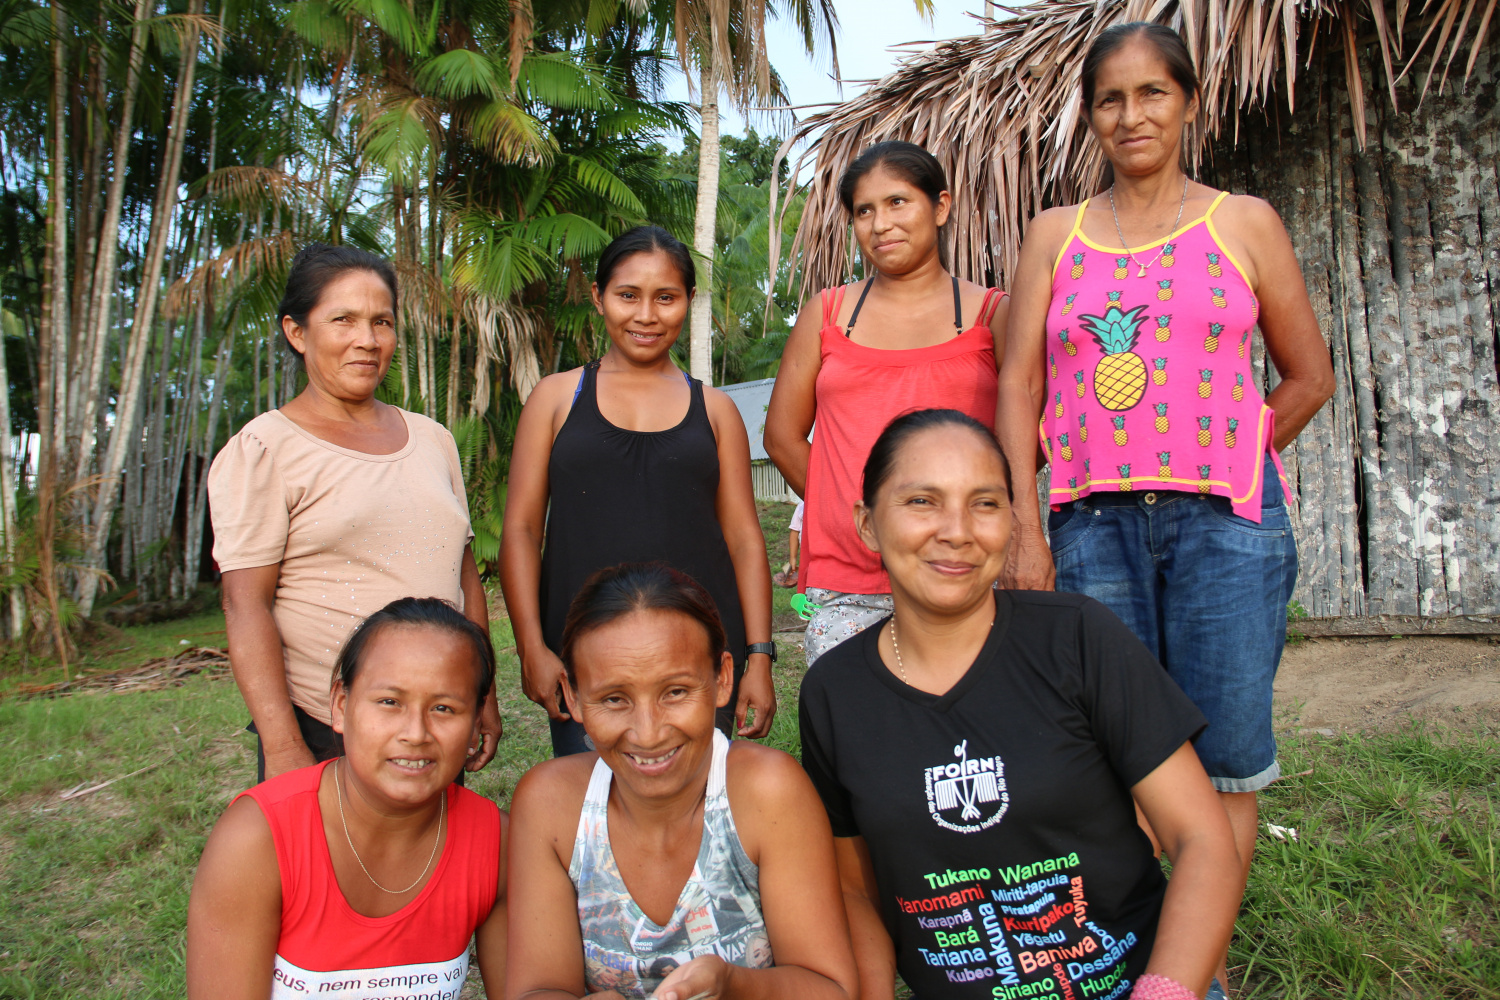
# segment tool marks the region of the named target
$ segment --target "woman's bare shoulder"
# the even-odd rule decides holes
[[[541,762],[526,772],[515,787],[511,801],[512,818],[519,817],[535,823],[539,814],[543,824],[563,823],[570,815],[572,823],[576,823],[599,754],[591,752],[560,757]]]

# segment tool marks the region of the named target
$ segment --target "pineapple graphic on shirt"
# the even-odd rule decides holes
[[[1197,420],[1199,427],[1197,435],[1197,440],[1200,447],[1208,447],[1211,443],[1211,433],[1210,428],[1212,416],[1199,416]]]
[[[1055,354],[1049,354],[1049,379],[1057,379],[1057,364]]]
[[[1132,464],[1119,464],[1117,468],[1122,479],[1119,485],[1119,491],[1133,491],[1133,485],[1130,479]]]
[[[1169,430],[1168,403],[1158,403],[1154,405],[1156,413],[1154,422],[1157,433],[1166,434]]]
[[[1172,268],[1175,264],[1175,244],[1168,242],[1163,247],[1160,262],[1163,267]]]
[[[1165,279],[1157,281],[1158,285],[1157,297],[1159,301],[1168,301],[1173,297],[1172,284],[1172,279]]]
[[[1077,345],[1069,340],[1069,330],[1066,328],[1059,330],[1058,337],[1067,355],[1071,357],[1077,355]]]
[[[1063,414],[1062,394],[1059,392],[1055,394],[1055,405],[1054,414],[1056,418],[1061,418]]]
[[[1069,314],[1073,307],[1073,303],[1078,293],[1074,292],[1066,296],[1065,304],[1062,308],[1060,314],[1065,316]]]
[[[1068,479],[1069,492],[1071,500],[1077,500],[1079,496],[1079,490],[1077,484],[1077,480],[1076,475]]]
[[[1146,370],[1144,360],[1134,352],[1140,333],[1142,305],[1125,312],[1118,307],[1119,292],[1110,292],[1111,301],[1103,316],[1084,315],[1081,320],[1105,354],[1093,370],[1093,391],[1100,404],[1109,410],[1122,411],[1137,405],[1143,396],[1146,384]]]
[[[1077,397],[1082,398],[1085,394],[1086,389],[1085,382],[1085,377],[1082,371],[1074,372],[1075,386],[1075,393]]]
[[[1224,443],[1227,448],[1233,449],[1237,442],[1237,428],[1240,420],[1230,417],[1227,421],[1227,430],[1224,436]]]
[[[1079,438],[1081,443],[1086,443],[1088,439],[1088,430],[1086,422],[1087,413],[1081,412],[1078,414]]]
[[[1220,323],[1211,323],[1206,337],[1204,343],[1205,350],[1209,353],[1216,353],[1219,346],[1219,337],[1223,330],[1224,325]]]
[[[1209,398],[1212,394],[1212,388],[1211,383],[1213,376],[1213,370],[1208,369],[1200,370],[1200,381],[1197,390],[1199,397],[1204,399]]]
[[[1199,475],[1199,492],[1206,494],[1211,491],[1211,486],[1208,480],[1212,468],[1210,464],[1199,464],[1197,468]]]
[[[1161,451],[1157,453],[1159,461],[1158,477],[1162,479],[1170,479],[1172,474],[1170,466],[1171,453],[1168,451]]]
[[[1164,342],[1168,341],[1171,335],[1170,324],[1172,318],[1170,314],[1158,315],[1156,319],[1157,324],[1155,332],[1155,337],[1158,342]]]
[[[1128,435],[1125,429],[1125,416],[1117,416],[1111,419],[1114,427],[1113,438],[1115,445],[1120,446],[1126,445],[1128,441]]]
[[[1152,380],[1154,385],[1159,386],[1163,386],[1167,384],[1166,358],[1154,358],[1153,363],[1154,369],[1152,373]]]
[[[1076,253],[1072,255],[1072,265],[1070,271],[1070,275],[1071,279],[1076,281],[1082,277],[1084,273],[1084,253]]]
[[[1208,262],[1207,268],[1209,276],[1216,279],[1222,277],[1223,270],[1220,261],[1221,255],[1217,253],[1209,252],[1206,254]]]
[[[1225,296],[1225,290],[1222,288],[1210,288],[1212,301],[1213,306],[1221,309],[1226,308],[1227,302]]]
[[[1121,280],[1127,277],[1129,257],[1116,257],[1116,265],[1112,275],[1115,280]]]
[[[1248,330],[1243,333],[1237,346],[1237,353],[1239,358],[1242,359],[1245,357],[1246,345],[1251,332]]]
[[[1073,450],[1069,442],[1069,435],[1065,433],[1058,434],[1058,440],[1060,447],[1060,456],[1063,461],[1071,461],[1073,457]]]
[[[1236,373],[1235,377],[1236,381],[1235,385],[1232,390],[1232,397],[1235,402],[1239,402],[1243,401],[1244,395],[1244,377],[1243,373]]]

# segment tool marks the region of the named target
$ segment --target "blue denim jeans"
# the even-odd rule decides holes
[[[1254,792],[1280,777],[1272,720],[1272,685],[1285,643],[1286,613],[1297,575],[1296,546],[1275,465],[1266,455],[1260,525],[1233,513],[1228,498],[1176,491],[1095,493],[1065,505],[1048,518],[1058,591],[1087,594],[1109,607],[1146,645],[1208,719],[1208,727],[1194,745],[1207,772],[1220,792]]]

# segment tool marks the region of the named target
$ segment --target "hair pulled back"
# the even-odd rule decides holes
[[[630,229],[610,242],[600,256],[596,271],[595,285],[601,294],[606,288],[614,272],[623,261],[637,253],[664,252],[677,267],[686,290],[690,293],[695,289],[696,271],[691,252],[685,244],[660,226],[644,225]]]
[[[852,214],[855,191],[860,181],[877,167],[882,167],[921,190],[935,207],[941,194],[948,189],[946,175],[941,165],[931,153],[921,146],[908,142],[891,140],[874,144],[857,157],[845,170],[840,179],[838,191],[840,199],[846,210]]]
[[[1098,72],[1104,61],[1132,38],[1141,36],[1152,45],[1167,67],[1172,78],[1184,91],[1185,99],[1190,101],[1200,90],[1199,80],[1191,54],[1179,33],[1167,25],[1144,21],[1136,21],[1112,26],[1099,33],[1086,53],[1081,70],[1081,91],[1085,109],[1092,109]]]
[[[397,304],[397,280],[395,270],[388,260],[358,248],[311,243],[302,248],[293,259],[277,314],[278,329],[284,317],[289,317],[299,326],[305,327],[309,315],[330,283],[349,271],[366,271],[374,274],[384,282],[390,291],[393,312]],[[305,360],[300,352],[295,350],[282,330],[284,348],[298,366],[302,366]]]
[[[355,628],[340,652],[336,666],[336,674],[346,691],[352,688],[366,648],[375,637],[388,628],[399,627],[433,628],[466,639],[473,648],[479,668],[476,680],[476,706],[482,703],[487,696],[493,683],[496,662],[491,640],[481,627],[468,619],[452,604],[442,599],[408,597],[395,600],[369,616]]]
[[[579,640],[585,635],[636,611],[669,611],[688,616],[704,629],[713,668],[717,669],[719,656],[727,647],[726,635],[712,598],[704,588],[692,577],[661,562],[627,563],[603,569],[589,577],[571,603],[563,631],[561,656],[570,685],[577,687],[574,651]]]
[[[877,493],[889,478],[902,447],[910,437],[925,430],[947,426],[959,427],[972,431],[984,440],[1000,460],[1007,492],[1010,487],[1009,465],[993,434],[979,421],[956,409],[934,409],[913,410],[892,420],[876,439],[864,467],[861,500],[866,508],[874,508]]]

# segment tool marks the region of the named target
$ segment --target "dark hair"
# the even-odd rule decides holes
[[[293,259],[277,314],[277,325],[280,330],[282,317],[290,317],[299,326],[306,326],[308,315],[317,304],[327,286],[334,280],[349,271],[368,271],[380,278],[390,290],[393,311],[397,303],[397,281],[394,268],[388,260],[354,247],[310,243],[302,248]],[[304,361],[302,355],[294,349],[282,331],[284,348],[299,367]]]
[[[1189,100],[1201,90],[1191,54],[1179,33],[1167,25],[1142,20],[1111,26],[1099,34],[1088,49],[1081,68],[1081,86],[1083,103],[1086,113],[1091,113],[1098,71],[1105,60],[1133,37],[1141,35],[1152,44],[1166,65],[1172,78],[1183,90]]]
[[[574,649],[581,637],[635,611],[662,610],[683,614],[697,622],[706,634],[708,649],[716,670],[719,656],[727,647],[726,635],[712,598],[704,588],[690,576],[661,562],[627,563],[600,570],[588,578],[571,602],[563,631],[561,656],[570,684],[577,689]]]
[[[982,423],[965,413],[952,409],[922,409],[909,412],[897,417],[888,424],[874,443],[863,470],[862,501],[867,508],[874,508],[876,493],[890,476],[898,454],[906,440],[913,435],[928,429],[945,426],[961,427],[977,433],[994,451],[1001,463],[1006,490],[1011,490],[1008,463],[993,434]]]
[[[691,252],[685,244],[663,228],[653,225],[643,225],[631,229],[612,240],[599,257],[594,284],[602,294],[617,267],[628,257],[641,253],[661,252],[666,254],[676,265],[687,291],[691,292],[695,289],[696,271]]]
[[[884,141],[873,145],[861,154],[846,168],[839,181],[839,197],[846,210],[852,214],[854,194],[859,181],[876,168],[882,166],[922,191],[935,206],[942,192],[948,190],[946,175],[941,165],[929,151],[913,143],[901,141]]]
[[[496,665],[494,650],[489,637],[480,626],[469,620],[450,602],[437,598],[406,597],[395,600],[368,617],[355,628],[340,651],[336,666],[336,676],[346,690],[351,689],[366,648],[378,634],[390,627],[413,627],[432,628],[467,639],[472,646],[479,666],[476,688],[476,705],[482,704],[493,684]]]

